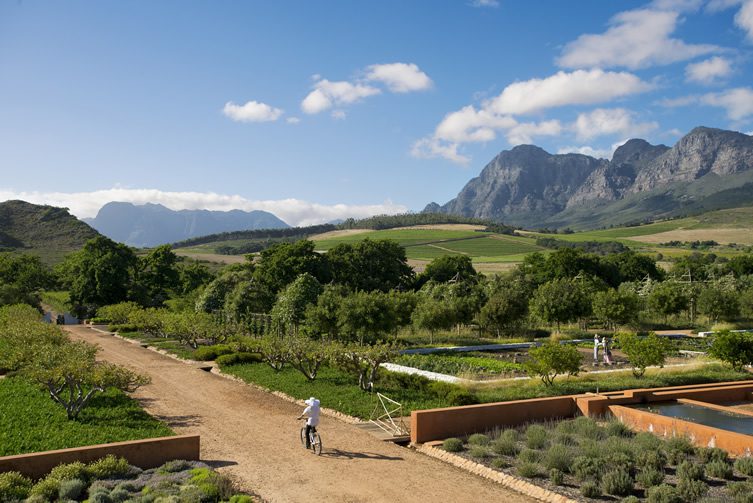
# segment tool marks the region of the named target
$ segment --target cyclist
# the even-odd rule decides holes
[[[306,431],[305,429],[306,449],[310,448],[310,433],[319,424],[320,408],[320,401],[314,397],[311,397],[304,402],[307,406],[302,413],[297,419],[301,419],[307,416]]]

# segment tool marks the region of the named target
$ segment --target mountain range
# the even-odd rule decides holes
[[[501,153],[485,166],[479,176],[470,180],[455,198],[443,205],[429,203],[423,212],[452,214],[493,220],[530,228],[553,227],[557,228],[570,227],[584,229],[628,224],[698,213],[711,210],[753,204],[753,137],[737,132],[698,126],[671,147],[651,144],[642,139],[633,139],[616,149],[611,160],[573,153],[553,155],[536,146],[522,145]]]
[[[101,208],[95,218],[82,219],[99,232],[112,239],[136,247],[150,247],[184,240],[195,237],[224,232],[259,229],[286,228],[290,226],[271,213],[257,210],[248,212],[240,210],[224,211],[196,210],[172,210],[159,204],[136,205],[125,202],[109,202]]]

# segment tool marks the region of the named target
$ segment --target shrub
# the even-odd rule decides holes
[[[233,353],[233,350],[230,345],[224,344],[217,344],[219,345],[206,346],[196,349],[193,354],[193,360],[206,361],[216,360],[217,357]]]
[[[54,501],[57,497],[59,492],[60,482],[53,479],[42,479],[35,484],[31,489],[29,494],[43,497],[50,501]]]
[[[520,451],[520,450],[515,441],[512,441],[504,437],[500,437],[492,443],[492,450],[496,453],[500,455],[511,456],[516,456]]]
[[[733,478],[733,470],[732,465],[727,462],[718,460],[714,460],[705,465],[705,474],[708,476],[721,479],[729,480]]]
[[[547,444],[549,435],[546,429],[540,425],[530,425],[526,430],[525,434],[526,436],[526,446],[532,449],[543,449]]]
[[[610,421],[606,427],[606,431],[609,436],[623,437],[628,438],[634,436],[634,432],[631,429],[621,422],[617,421]]]
[[[127,324],[112,324],[108,326],[107,330],[111,332],[122,333],[136,332],[140,329],[137,325]]]
[[[680,479],[677,485],[677,490],[681,498],[686,502],[692,502],[697,501],[703,497],[708,491],[708,486],[702,480],[683,478]]]
[[[737,471],[744,475],[749,476],[753,476],[753,458],[749,457],[738,458],[736,461],[735,459],[734,467]]]
[[[576,446],[578,443],[576,439],[572,435],[565,433],[557,433],[554,437],[554,443],[557,444],[567,446]]]
[[[632,367],[632,372],[636,378],[642,377],[645,373],[647,367],[657,365],[663,367],[669,348],[669,343],[666,339],[658,337],[655,333],[651,332],[647,337],[639,337],[635,334],[626,333],[618,335],[618,341],[622,350],[626,355]]]
[[[726,331],[722,331],[715,335],[711,346],[708,352],[710,356],[731,365],[734,370],[742,370],[744,366],[753,363],[753,335],[746,333],[741,333]]]
[[[621,503],[640,503],[640,499],[637,497],[633,495],[631,495],[626,497],[621,500]]]
[[[680,463],[677,467],[676,473],[679,479],[694,480],[703,480],[705,476],[704,472],[704,468],[702,464],[698,464],[687,460]]]
[[[463,444],[462,440],[452,437],[454,438],[449,438],[444,440],[442,446],[445,451],[452,452],[459,452],[463,450]]]
[[[647,503],[683,503],[683,499],[675,488],[667,484],[663,484],[650,488],[647,492]]]
[[[192,467],[191,463],[185,460],[172,460],[165,463],[157,469],[157,472],[161,474],[174,473],[184,471]]]
[[[580,489],[583,496],[589,498],[597,498],[601,496],[601,491],[597,483],[589,481],[582,484]]]
[[[611,469],[621,469],[629,473],[633,472],[635,468],[635,464],[631,455],[624,452],[616,451],[605,450],[610,453],[604,456],[603,464]]]
[[[100,479],[121,477],[128,475],[132,472],[132,467],[130,466],[125,458],[119,458],[113,455],[109,455],[105,457],[93,462],[88,465],[88,471],[91,475],[92,478]]]
[[[477,433],[471,435],[468,439],[468,444],[480,446],[485,446],[489,444],[490,440],[488,436],[484,434]]]
[[[516,468],[519,475],[525,478],[534,478],[540,475],[541,471],[539,466],[537,463],[525,461],[518,463]]]
[[[659,485],[663,482],[665,477],[664,472],[657,469],[651,466],[646,466],[636,475],[636,480],[643,488],[648,489]]]
[[[110,496],[108,492],[98,492],[89,496],[88,503],[114,503]]]
[[[666,455],[662,451],[657,449],[658,450],[646,450],[638,453],[636,460],[636,464],[642,469],[644,470],[649,468],[658,471],[663,471],[667,461]]]
[[[666,442],[665,446],[669,463],[673,465],[677,465],[695,452],[695,448],[687,438],[683,437],[673,437]]]
[[[97,318],[108,321],[113,324],[123,324],[128,322],[130,314],[141,309],[139,305],[134,302],[121,302],[121,303],[109,305],[101,307],[97,310]]]
[[[549,478],[550,482],[556,485],[563,485],[564,481],[564,473],[558,469],[554,468],[549,470]]]
[[[563,374],[574,375],[578,375],[581,359],[580,353],[573,345],[562,345],[556,342],[549,342],[538,347],[529,350],[529,359],[524,365],[527,373],[531,376],[539,376],[546,386],[552,386],[557,375]]]
[[[602,478],[601,485],[603,492],[610,495],[623,496],[627,495],[633,490],[634,482],[629,473],[623,469],[615,469],[606,472]]]
[[[496,469],[500,469],[505,468],[509,466],[509,464],[504,458],[500,458],[498,457],[493,459],[492,459],[491,463],[492,467]]]
[[[484,459],[492,456],[486,446],[475,445],[470,448],[469,453],[472,458],[479,459]]]
[[[243,352],[234,353],[218,356],[215,361],[219,366],[226,366],[247,363],[258,363],[262,361],[262,357],[257,353]]]
[[[722,449],[716,448],[700,448],[702,449],[697,449],[697,453],[700,459],[703,463],[708,463],[714,461],[721,461],[719,462],[729,463],[729,457],[726,451]]]
[[[11,471],[9,472],[0,473],[0,501],[8,501],[21,500],[27,497],[32,487],[32,481],[18,472]]]
[[[71,500],[78,500],[79,498],[84,492],[87,486],[83,480],[79,479],[66,479],[61,482],[59,486],[58,496],[60,500],[64,501]]]
[[[509,429],[505,430],[501,433],[499,438],[502,439],[508,440],[512,442],[517,442],[520,438],[520,433],[518,430],[514,429]]]
[[[73,463],[62,464],[57,466],[50,471],[46,478],[48,479],[60,481],[77,479],[86,481],[88,478],[88,473],[86,465],[81,462],[71,462]]]
[[[557,444],[549,448],[549,449],[545,454],[543,460],[543,465],[550,470],[555,469],[562,472],[569,472],[572,459],[572,454],[569,448],[562,445]]]
[[[598,480],[600,475],[601,469],[599,461],[596,458],[583,456],[578,456],[573,460],[571,469],[573,474],[579,481],[594,480]]]
[[[596,440],[600,440],[606,437],[606,431],[597,424],[596,422],[589,418],[584,416],[580,416],[574,420],[576,432],[582,437]]]
[[[749,503],[753,502],[753,483],[749,481],[744,482],[736,482],[730,483],[727,487],[729,495],[732,496],[734,503]]]
[[[229,499],[228,503],[254,503],[254,499],[247,495],[234,495]]]
[[[643,451],[658,451],[662,446],[663,441],[651,433],[645,432],[639,432],[633,439],[634,445]]]
[[[535,450],[531,449],[523,449],[518,455],[517,459],[521,462],[526,463],[538,463],[541,459],[542,455],[540,451]]]
[[[110,499],[114,502],[119,503],[128,500],[130,497],[130,493],[123,488],[114,488],[110,493]]]

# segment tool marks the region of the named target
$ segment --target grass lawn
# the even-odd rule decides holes
[[[174,434],[167,426],[146,413],[137,402],[121,392],[113,390],[95,396],[76,421],[68,420],[63,407],[52,401],[48,394],[37,386],[19,377],[8,377],[0,380],[0,402],[2,409],[0,416],[0,456],[76,447],[103,443],[169,436]]]
[[[153,337],[146,335],[141,332],[118,332],[119,335],[126,338],[138,340],[143,343],[169,352],[180,358],[187,359],[193,359],[194,350],[192,348],[178,342],[177,340],[160,337]]]
[[[222,367],[222,371],[240,378],[247,382],[254,383],[275,391],[279,391],[299,399],[304,399],[314,396],[321,400],[321,406],[337,410],[343,413],[364,419],[369,419],[378,401],[376,394],[368,393],[360,390],[355,377],[336,368],[322,367],[315,381],[308,381],[298,370],[288,367],[277,373],[264,363],[247,363]],[[389,382],[384,386],[377,383],[377,391],[402,404],[405,416],[413,410],[441,407],[445,405],[434,393],[400,386],[396,383]]]
[[[478,385],[472,388],[480,402],[492,402],[585,393],[598,391],[602,392],[615,391],[634,388],[651,388],[752,379],[753,375],[747,372],[736,372],[721,364],[700,365],[692,367],[657,369],[649,369],[643,377],[638,379],[633,376],[630,370],[604,374],[582,374],[576,377],[563,377],[556,380],[553,386],[546,386],[538,379],[522,380]]]
[[[66,312],[70,310],[69,301],[69,292],[65,291],[45,291],[41,293],[41,302],[51,307],[55,312],[62,313]]]

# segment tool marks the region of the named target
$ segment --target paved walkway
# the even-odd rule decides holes
[[[71,336],[101,345],[101,359],[128,366],[152,377],[152,383],[139,389],[134,395],[151,414],[165,421],[179,434],[201,434],[202,458],[237,478],[241,485],[270,502],[424,502],[431,501],[476,502],[483,501],[530,502],[534,500],[409,449],[380,441],[355,427],[325,416],[320,426],[325,451],[320,458],[302,448],[298,437],[299,423],[294,420],[301,410],[297,405],[251,387],[195,368],[112,336],[102,334],[84,326],[68,326]]]

